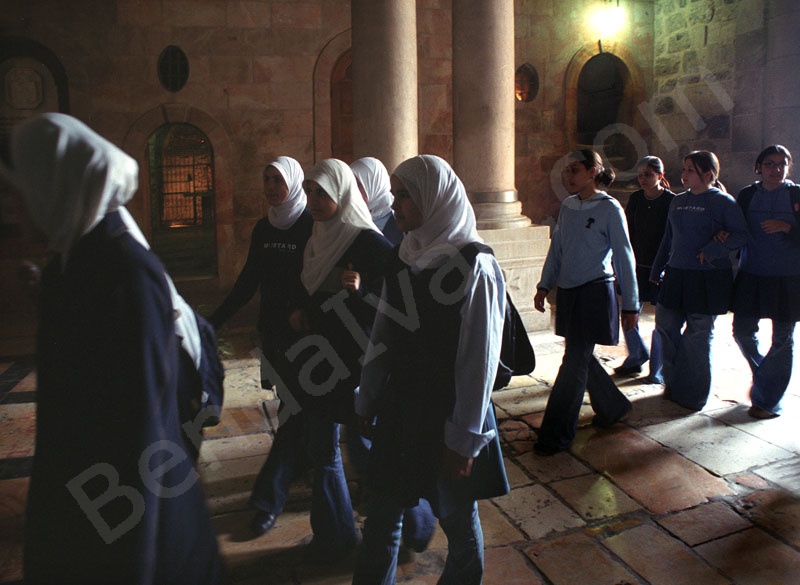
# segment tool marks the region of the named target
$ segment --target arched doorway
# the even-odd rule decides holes
[[[195,126],[185,123],[164,124],[148,140],[147,155],[149,170],[151,236],[153,249],[159,256],[170,274],[176,278],[208,277],[217,275],[214,162],[213,148],[207,136]]]
[[[334,156],[332,151],[333,145],[332,130],[333,124],[332,117],[333,107],[331,102],[333,94],[332,84],[334,77],[333,71],[342,61],[343,56],[350,52],[352,45],[351,30],[347,29],[329,41],[321,51],[315,64],[314,73],[314,162]]]
[[[620,43],[604,43],[602,50],[595,44],[588,44],[575,54],[568,67],[565,77],[565,92],[567,96],[565,125],[570,149],[587,147],[599,151],[612,165],[618,177],[615,186],[624,187],[626,182],[635,185],[635,165],[640,158],[648,154],[647,143],[651,133],[637,106],[645,101],[644,80],[632,56],[625,46]]]
[[[331,76],[331,140],[332,156],[349,163],[354,160],[353,129],[353,100],[352,77],[352,51],[348,50],[339,58],[334,66]]]
[[[617,57],[609,53],[601,53],[591,58],[582,68],[578,80],[577,130],[579,143],[602,150],[607,158],[617,168],[629,170],[636,162],[635,147],[625,135],[620,133],[607,134],[602,131],[618,123],[627,123],[624,110],[625,88],[629,81],[629,72],[624,63]]]

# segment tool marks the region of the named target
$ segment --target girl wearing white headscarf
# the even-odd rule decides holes
[[[384,268],[392,258],[392,246],[377,229],[358,190],[353,172],[343,161],[331,159],[322,161],[306,174],[304,184],[309,212],[314,221],[311,235],[305,247],[301,277],[307,299],[304,309],[293,315],[292,322],[299,339],[288,351],[294,373],[283,377],[291,395],[284,396],[284,414],[274,447],[285,453],[294,453],[294,457],[277,459],[271,454],[254,487],[251,503],[262,510],[260,526],[270,528],[285,501],[286,489],[281,500],[276,499],[276,485],[284,478],[292,478],[306,460],[314,469],[311,512],[312,539],[307,555],[314,562],[334,562],[357,544],[357,534],[339,448],[339,423],[352,419],[353,388],[357,384],[360,367],[359,359],[365,351],[360,342],[367,337],[374,310],[364,299],[369,282],[382,278]]]
[[[221,568],[214,531],[181,429],[178,398],[179,355],[174,314],[173,291],[164,269],[123,207],[137,189],[138,167],[133,159],[70,115],[45,113],[15,127],[10,141],[10,160],[2,165],[3,174],[20,190],[32,218],[47,238],[56,256],[42,274],[40,325],[37,338],[37,428],[35,456],[27,504],[24,568],[26,583],[220,583]],[[96,504],[110,494],[129,501],[121,506]],[[168,497],[152,485],[174,491]],[[139,460],[147,462],[143,477]],[[167,487],[181,485],[180,493]]]
[[[403,237],[403,233],[398,230],[391,207],[393,200],[388,172],[381,161],[373,157],[364,157],[353,162],[350,166],[356,177],[359,189],[367,204],[370,213],[374,221],[385,237],[395,245],[399,244]]]
[[[271,361],[274,354],[282,355],[297,338],[290,326],[290,315],[303,305],[307,296],[300,280],[303,254],[312,229],[311,215],[306,209],[306,196],[303,190],[304,175],[300,164],[293,158],[281,156],[267,164],[262,173],[264,195],[269,207],[267,216],[258,221],[252,231],[249,250],[245,264],[228,296],[209,319],[215,328],[219,328],[254,296],[256,292],[260,291],[260,309],[257,326],[262,338],[262,350]],[[271,388],[275,383],[262,370],[262,387]]]
[[[264,167],[262,174],[264,196],[269,207],[267,216],[258,221],[252,231],[249,251],[245,264],[228,296],[210,318],[214,327],[219,328],[260,291],[260,309],[257,326],[261,339],[261,387],[268,388],[275,386],[281,402],[281,413],[289,412],[285,406],[293,404],[292,396],[297,394],[297,370],[286,357],[286,352],[301,337],[290,325],[291,315],[305,305],[308,297],[300,278],[303,254],[312,229],[312,218],[306,207],[306,197],[303,187],[304,174],[298,160],[285,156],[279,156]],[[305,443],[303,426],[299,417],[283,418],[281,422],[267,460],[262,467],[251,492],[250,505],[257,510],[249,526],[256,537],[267,532],[284,509],[291,483],[304,458],[302,447]]]
[[[395,218],[406,236],[400,246],[398,262],[387,275],[369,345],[377,349],[367,358],[356,399],[356,411],[365,421],[377,416],[372,449],[371,500],[353,584],[394,583],[403,509],[423,497],[430,501],[448,540],[448,557],[439,583],[479,584],[483,574],[483,542],[476,500],[508,493],[491,397],[499,359],[505,307],[504,279],[490,248],[482,244],[476,229],[474,214],[461,181],[443,159],[425,154],[401,163],[391,177]]]

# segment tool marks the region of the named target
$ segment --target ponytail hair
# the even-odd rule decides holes
[[[702,150],[689,152],[684,158],[684,161],[690,160],[694,165],[696,169],[702,173],[710,172],[712,180],[711,182],[713,186],[723,191],[727,192],[727,190],[719,180],[720,168],[720,164],[718,158],[713,152]]]
[[[653,156],[645,156],[640,160],[638,167],[646,166],[661,176],[659,183],[661,187],[668,190],[671,189],[670,183],[664,174],[664,163],[659,157]]]
[[[604,167],[602,160],[599,154],[591,149],[582,149],[571,152],[567,159],[571,161],[578,161],[588,170],[594,168],[598,169],[594,179],[595,183],[598,187],[608,187],[613,183],[615,176],[613,169]]]

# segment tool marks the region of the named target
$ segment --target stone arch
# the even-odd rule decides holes
[[[315,64],[313,75],[314,124],[313,135],[314,163],[325,158],[331,157],[332,153],[331,87],[331,80],[333,71],[341,55],[352,48],[352,29],[347,29],[330,40],[321,51]]]
[[[215,211],[218,275],[220,287],[228,287],[236,278],[235,268],[233,214],[233,186],[230,170],[233,151],[230,137],[221,124],[208,113],[186,104],[171,103],[161,105],[141,115],[130,127],[123,141],[123,149],[135,158],[139,164],[139,189],[128,207],[131,213],[139,224],[146,237],[151,238],[150,216],[149,171],[146,156],[148,139],[158,128],[169,123],[188,123],[199,129],[210,139],[214,152],[215,192]]]
[[[646,85],[642,72],[629,48],[621,42],[607,42],[587,43],[578,50],[569,62],[565,74],[565,123],[566,141],[571,151],[579,146],[578,129],[578,80],[584,67],[590,59],[602,53],[609,53],[620,59],[628,70],[629,78],[624,91],[623,105],[619,122],[630,127],[641,143],[649,144],[651,130],[637,107],[646,101]]]

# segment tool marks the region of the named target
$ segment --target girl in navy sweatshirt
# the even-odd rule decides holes
[[[742,190],[737,200],[744,211],[751,235],[741,254],[740,269],[736,278],[732,309],[734,313],[733,326],[734,336],[753,373],[753,379],[750,395],[752,405],[748,412],[753,418],[764,419],[777,417],[781,410],[781,401],[791,378],[793,357],[793,335],[796,323],[800,318],[800,210],[800,187],[787,179],[793,158],[786,148],[780,145],[772,145],[763,150],[756,159],[755,172],[761,176],[760,180]],[[759,319],[771,319],[772,329],[771,347],[764,355],[760,350],[756,335],[759,330]]]
[[[662,345],[663,373],[666,397],[687,409],[701,410],[707,402],[711,384],[711,343],[715,318],[729,310],[733,280],[731,253],[739,249],[746,241],[748,234],[743,214],[733,198],[725,192],[719,180],[719,161],[713,152],[695,150],[684,157],[681,180],[687,190],[674,198],[670,206],[665,233],[651,271],[651,281],[661,283],[656,310],[656,330]],[[727,233],[727,238],[720,238],[719,233]]]

